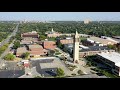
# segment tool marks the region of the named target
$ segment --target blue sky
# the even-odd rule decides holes
[[[45,21],[64,20],[69,20],[82,21],[86,19],[91,19],[93,21],[97,20],[98,21],[105,20],[109,21],[111,20],[116,21],[120,21],[120,12],[0,12],[0,20],[25,20],[23,19],[30,20],[36,20]]]

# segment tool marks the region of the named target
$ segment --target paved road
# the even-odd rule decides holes
[[[19,24],[18,24],[12,34],[2,42],[1,41],[1,46],[0,47],[9,42],[9,41],[11,37],[16,35],[16,33],[18,30]],[[13,43],[11,43],[7,49],[5,51],[0,57],[0,67],[1,69],[3,62],[4,64],[4,60],[1,58],[3,57],[10,51],[10,47],[14,46],[13,45]]]
[[[1,42],[0,47],[3,46],[3,45],[8,43],[11,37],[16,35],[16,33],[18,30],[19,24],[18,24],[15,29],[11,34],[12,35],[9,35],[6,39]]]
[[[2,59],[5,55],[9,53],[10,49],[11,46],[12,48],[13,44],[12,42],[5,51],[1,54],[0,59]],[[13,42],[14,42],[14,41],[13,40]]]
[[[5,51],[1,54],[0,59],[0,68],[2,68],[2,66],[5,62],[4,58],[3,60],[2,58],[9,53],[10,49],[11,46],[12,48],[13,44],[12,42]],[[14,42],[14,41],[13,40],[13,42]]]

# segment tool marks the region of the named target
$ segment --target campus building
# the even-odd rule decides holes
[[[47,50],[42,47],[43,46],[36,44],[32,44],[34,45],[28,45],[28,49],[27,47],[21,47],[17,49],[16,54],[17,57],[21,57],[22,54],[26,52],[29,52],[30,53],[30,57],[32,57],[43,56],[47,54]]]
[[[119,43],[117,41],[113,40],[110,38],[105,38],[93,37],[89,37],[91,38],[87,38],[86,44],[96,46],[102,46],[113,45]],[[84,44],[85,44],[85,43],[84,42]]]
[[[39,34],[35,31],[31,31],[33,32],[29,32],[21,34],[21,36],[22,40],[21,40],[20,44],[30,44],[39,42]]]
[[[71,37],[67,37],[65,38],[59,39],[58,38],[57,43],[60,43],[64,45],[65,44],[73,44],[73,38]]]
[[[47,50],[46,49],[42,49],[44,48],[40,45],[35,44],[27,46],[29,47],[29,49],[30,57],[34,57],[38,56],[45,55],[47,54]]]
[[[28,37],[33,38],[38,38],[39,36],[39,34],[35,31],[31,31],[33,32],[29,32],[21,34],[21,37],[24,38],[30,38]]]
[[[106,46],[90,46],[88,47],[83,45],[79,45],[79,57],[82,58],[88,56],[95,55],[102,52],[115,52],[115,50],[110,49]],[[64,46],[64,50],[65,48],[67,52],[71,54],[73,54],[73,44],[65,44]]]
[[[103,52],[102,53],[98,53],[97,55],[99,60],[104,63],[110,67],[112,72],[117,75],[120,76],[120,54],[116,52],[106,52],[108,53]]]
[[[46,49],[54,50],[56,47],[56,42],[52,41],[44,41],[43,43],[43,47]]]
[[[61,33],[57,32],[56,33],[53,29],[53,27],[51,31],[48,31],[44,34],[47,34],[48,39],[49,38],[54,37],[58,37],[62,35]]]

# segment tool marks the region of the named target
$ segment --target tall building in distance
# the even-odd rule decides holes
[[[78,32],[76,30],[76,33],[74,37],[74,43],[73,56],[73,61],[74,63],[78,63],[79,61],[79,41],[80,41]]]
[[[51,32],[53,33],[54,32],[53,27]]]
[[[92,21],[89,19],[85,19],[84,22],[84,24],[88,24]]]

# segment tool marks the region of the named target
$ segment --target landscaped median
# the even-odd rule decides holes
[[[2,53],[8,48],[9,44],[6,44],[1,47],[0,48],[0,57]]]
[[[59,55],[62,54],[58,51],[60,50],[55,49],[54,52],[55,50],[55,55]]]
[[[68,69],[71,71],[72,71],[78,67],[74,65],[67,64]]]

